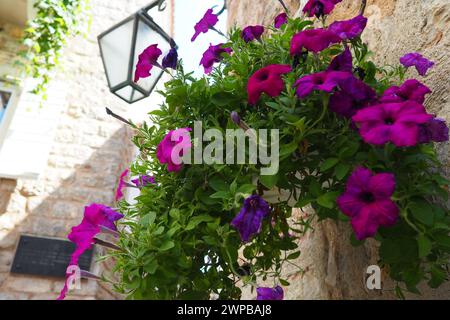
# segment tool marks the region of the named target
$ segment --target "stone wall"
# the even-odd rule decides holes
[[[88,36],[70,40],[64,54],[64,71],[58,74],[57,81],[63,81],[69,89],[66,99],[66,106],[62,112],[45,171],[37,181],[0,179],[0,299],[55,299],[63,286],[63,280],[46,278],[14,275],[9,272],[20,233],[49,237],[65,238],[71,227],[79,223],[82,217],[84,205],[94,202],[114,206],[114,190],[120,173],[130,162],[134,151],[130,143],[131,131],[105,114],[105,106],[109,107],[118,113],[128,116],[133,106],[127,105],[110,93],[107,86],[96,37],[102,32],[148,3],[148,0],[91,0],[93,17],[91,29]],[[2,23],[0,27],[0,65],[11,65],[19,48],[20,28]],[[82,290],[76,292],[68,299],[106,299],[115,297],[109,287],[90,281],[82,283]],[[98,273],[104,269],[96,265],[93,270]]]
[[[423,81],[434,91],[426,101],[427,109],[450,122],[450,83],[449,79],[450,69],[450,4],[448,0],[368,0],[365,14],[369,19],[367,28],[363,35],[363,39],[370,44],[370,49],[377,51],[373,58],[376,63],[385,64],[397,64],[399,58],[404,54],[416,50],[437,63]],[[349,245],[350,227],[346,224],[327,221],[315,225],[315,231],[307,234],[299,242],[302,254],[297,262],[306,272],[302,275],[296,272],[292,267],[285,271],[291,283],[286,295],[288,299],[394,299],[392,292],[394,285],[383,273],[383,290],[379,292],[367,291],[364,284],[364,277],[367,267],[377,262],[376,243],[369,241],[365,246],[354,248]],[[229,16],[229,25],[243,26],[257,24],[272,24],[275,16],[283,10],[277,0],[265,0],[256,2],[252,0],[228,0]],[[330,20],[351,18],[356,15],[360,6],[360,1],[346,0],[338,4]],[[450,299],[450,283],[446,283],[438,290],[431,290],[422,285],[423,297],[409,295],[408,298],[433,298]],[[449,143],[439,145],[440,156],[445,166],[444,170],[450,177],[450,162]],[[292,13],[298,15],[306,1],[285,0]],[[417,77],[416,71],[410,70],[408,76]],[[304,214],[300,211],[296,210],[296,214]],[[249,293],[248,298],[253,297]]]

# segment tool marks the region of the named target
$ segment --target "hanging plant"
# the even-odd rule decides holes
[[[257,299],[283,299],[283,286],[288,286],[282,267],[302,258],[297,240],[310,230],[312,221],[331,219],[342,221],[352,226],[355,235],[345,240],[359,246],[368,238],[374,238],[380,243],[380,262],[397,284],[396,294],[403,296],[403,290],[418,293],[417,285],[425,279],[434,289],[448,279],[450,215],[444,204],[448,197],[448,182],[439,172],[440,166],[433,143],[448,141],[448,129],[445,122],[426,112],[423,103],[431,90],[416,79],[404,80],[406,68],[414,65],[423,76],[434,63],[416,53],[401,57],[402,65],[383,67],[372,63],[367,45],[360,38],[368,20],[362,16],[326,25],[325,18],[339,1],[309,1],[304,10],[307,16],[316,16],[325,26],[314,29],[313,21],[306,18],[290,18],[284,13],[276,17],[274,26],[251,26],[230,31],[224,43],[210,46],[200,60],[207,75],[199,80],[184,71],[174,52],[160,60],[162,54],[156,44],[150,45],[140,57],[136,71],[136,81],[149,76],[154,68],[177,68],[161,93],[166,98],[160,109],[150,114],[152,125],[133,126],[137,133],[133,140],[141,153],[131,168],[131,175],[137,178],[128,183],[128,170],[122,174],[117,193],[118,213],[112,214],[110,208],[91,223],[85,221],[71,232],[70,238],[82,249],[94,244],[93,236],[103,230],[113,230],[117,237],[115,247],[108,255],[116,260],[115,271],[119,278],[114,288],[132,299],[240,299],[242,286],[256,288]],[[237,141],[224,145],[226,131],[233,134],[246,131],[248,140],[257,144],[257,149],[236,147]],[[195,38],[213,29],[218,18],[209,10],[195,28]],[[133,203],[121,200],[123,187],[140,188],[140,194]],[[311,207],[303,218],[292,216],[292,208]],[[86,237],[78,237],[80,229],[95,230]],[[262,287],[268,280],[273,280],[273,286]],[[118,220],[118,230],[108,217]],[[238,161],[243,154],[245,161]]]
[[[64,47],[68,38],[78,35],[85,31],[90,23],[89,6],[89,0],[37,0],[33,5],[36,11],[35,18],[28,22],[27,28],[25,29],[22,41],[26,48],[19,53],[21,60],[17,62],[27,75],[37,79],[37,84],[32,93],[40,95],[45,99],[46,97],[46,90],[55,68],[59,65],[60,60]]]

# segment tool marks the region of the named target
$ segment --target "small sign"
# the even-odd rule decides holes
[[[70,262],[71,256],[75,249],[75,244],[66,240],[21,235],[12,266],[11,273],[35,275],[64,278],[66,274],[66,270]],[[79,258],[79,265],[82,270],[89,271],[92,259],[93,250],[88,250]]]

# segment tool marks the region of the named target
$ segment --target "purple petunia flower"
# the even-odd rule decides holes
[[[258,101],[263,93],[267,94],[271,97],[275,97],[279,96],[285,87],[285,84],[281,76],[282,75],[288,73],[293,69],[288,65],[269,65],[257,71],[249,78],[247,87],[248,97],[248,104],[255,105]]]
[[[144,78],[151,76],[150,72],[154,65],[158,66],[157,60],[162,53],[157,44],[153,44],[145,49],[139,56],[135,71],[134,82],[137,82],[139,79]]]
[[[385,91],[383,95],[380,99],[380,102],[386,103],[397,102],[401,102],[409,100],[419,102],[417,103],[423,104],[425,100],[426,95],[432,92],[428,87],[413,78],[404,82],[400,87],[396,86],[392,86]]]
[[[284,13],[279,14],[275,19],[274,23],[274,27],[278,29],[282,27],[281,26],[287,23],[288,22],[288,18],[287,14],[283,12]]]
[[[249,26],[243,29],[242,33],[241,35],[245,42],[247,43],[256,39],[256,40],[260,40],[261,37],[264,32],[264,27],[259,25],[255,25],[257,26]]]
[[[128,175],[129,171],[128,168],[121,173],[116,191],[115,196],[115,201],[118,201],[123,198],[124,194],[123,193],[123,188],[127,187],[126,186],[126,184],[124,180],[127,175]]]
[[[419,143],[430,143],[431,141],[438,142],[445,142],[449,140],[449,129],[444,119],[434,118],[433,119],[424,124],[420,125],[419,130],[419,137],[418,139]]]
[[[336,88],[340,81],[344,80],[352,76],[352,74],[347,72],[333,71],[323,71],[321,72],[312,74],[304,76],[296,81],[295,85],[293,86],[297,87],[296,91],[298,98],[302,99],[311,94],[315,90],[323,91],[329,93],[330,93]]]
[[[341,37],[341,39],[350,40],[355,38],[361,35],[365,28],[367,24],[368,19],[361,15],[359,15],[349,20],[341,21],[337,21],[331,24],[328,29]]]
[[[257,288],[257,300],[283,300],[284,296],[284,292],[282,288],[283,287],[277,286],[275,288],[261,287]]]
[[[241,238],[242,242],[248,242],[253,235],[259,233],[262,225],[262,221],[270,212],[270,208],[268,204],[264,199],[257,195],[253,195],[246,199],[245,198],[244,204],[238,215],[232,220],[231,225],[235,227],[239,231]]]
[[[345,193],[338,197],[337,202],[340,209],[343,213],[351,218],[351,223],[357,239],[362,240],[369,237],[373,237],[380,226],[388,227],[393,225],[397,222],[399,214],[399,209],[391,199],[394,192],[396,183],[394,175],[389,173],[374,174],[366,168],[358,167],[352,174],[347,182]]]
[[[223,48],[223,43],[214,46],[212,45],[205,51],[199,65],[203,65],[204,69],[204,72],[207,74],[211,73],[214,63],[220,62],[223,58],[223,54],[225,53],[227,54],[231,54],[232,50],[231,48]]]
[[[168,172],[176,172],[180,171],[182,167],[182,163],[181,158],[184,154],[184,151],[188,149],[192,146],[189,133],[192,130],[189,128],[183,128],[176,130],[171,130],[158,145],[156,154],[158,159],[161,164],[168,164]]]
[[[136,187],[140,188],[145,187],[152,184],[155,184],[155,179],[153,176],[145,175],[141,175],[139,178],[131,180],[132,183],[136,185]]]
[[[431,61],[423,57],[421,54],[417,53],[409,53],[400,58],[400,60],[401,64],[405,66],[407,68],[414,66],[418,72],[421,76],[425,76],[428,70],[429,69],[434,66],[434,62]]]
[[[308,16],[310,17],[315,16],[318,18],[322,16],[330,14],[333,10],[336,4],[337,4],[343,0],[309,0],[303,9],[303,12]]]
[[[336,92],[331,96],[329,104],[331,110],[336,113],[345,117],[350,118],[359,110],[364,108],[375,102],[377,96],[374,90],[362,81],[352,76],[339,83],[340,90]]]
[[[302,31],[294,35],[291,41],[290,54],[293,56],[302,54],[303,49],[317,53],[327,48],[331,45],[340,42],[341,38],[335,33],[325,29],[320,28],[318,29],[314,29]]]
[[[351,119],[359,125],[359,130],[364,142],[376,145],[383,145],[386,143],[391,142],[398,147],[407,147],[417,145],[419,136],[419,125],[426,123],[433,118],[432,115],[427,114],[424,107],[420,104],[414,101],[408,101],[400,103],[388,103],[375,105],[361,110]]]
[[[196,39],[200,33],[206,33],[217,24],[218,20],[218,16],[214,14],[212,9],[208,9],[201,20],[195,25],[194,30],[195,28],[195,33],[191,40],[192,42],[196,40]]]
[[[344,51],[340,54],[335,57],[331,62],[327,70],[330,71],[339,71],[352,72],[353,68],[352,55],[349,48],[347,46]]]
[[[178,53],[176,49],[175,48],[171,48],[171,49],[167,55],[163,58],[162,63],[162,67],[166,69],[166,68],[170,68],[175,70],[177,68],[178,58]]]
[[[85,207],[84,216],[81,223],[77,226],[73,227],[70,234],[68,235],[68,239],[76,245],[76,249],[72,255],[69,265],[70,266],[78,265],[78,261],[81,255],[87,250],[91,249],[94,242],[94,237],[101,232],[101,227],[105,227],[113,231],[117,231],[116,222],[121,219],[123,215],[106,206],[99,204],[92,204],[92,205]],[[57,300],[63,300],[65,297],[69,289],[69,276],[72,275],[68,273],[66,282]]]

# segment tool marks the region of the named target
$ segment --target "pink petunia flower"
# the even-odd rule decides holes
[[[271,97],[275,97],[279,96],[285,87],[285,84],[281,76],[282,75],[291,72],[292,68],[288,65],[269,65],[255,72],[249,79],[247,87],[248,97],[248,104],[255,105],[258,101],[263,93],[267,94]]]
[[[290,53],[292,56],[297,55],[301,55],[304,49],[317,53],[327,48],[333,44],[338,43],[342,40],[338,35],[331,31],[324,29],[320,28],[318,29],[314,29],[302,31],[294,35],[291,41]]]
[[[407,100],[414,101],[418,103],[423,104],[425,100],[425,96],[432,92],[429,88],[415,79],[411,79],[404,82],[400,87],[396,86],[392,86],[385,91],[383,95],[380,99],[380,102],[387,103],[409,101]]]
[[[335,6],[335,5],[342,1],[343,0],[309,0],[303,9],[303,11],[308,17],[312,17],[315,16],[318,18],[322,17],[322,16],[330,14],[333,10]]]
[[[369,237],[373,237],[380,226],[388,227],[393,225],[397,222],[399,214],[399,209],[391,199],[394,192],[396,183],[394,175],[389,173],[374,174],[366,168],[358,167],[352,174],[347,182],[345,193],[338,197],[337,202],[340,209],[343,213],[351,218],[351,223],[357,239],[362,240]]]
[[[192,42],[196,40],[196,39],[200,34],[201,33],[206,33],[217,24],[218,20],[218,16],[214,14],[212,9],[208,9],[200,21],[195,25],[194,30],[195,28],[195,33],[191,40]]]
[[[297,82],[293,85],[297,88],[296,91],[298,98],[302,99],[306,97],[311,94],[315,90],[322,91],[330,93],[336,88],[340,81],[347,79],[353,75],[347,72],[333,71],[321,71],[323,72],[316,73],[309,75],[304,76],[296,81]]]
[[[282,288],[279,286],[274,287],[276,288],[262,287],[257,288],[257,300],[283,300],[284,296],[284,292]]]
[[[445,142],[449,140],[449,129],[445,121],[445,120],[438,118],[434,118],[424,124],[420,125],[419,130],[419,143],[441,142]]]
[[[115,196],[115,201],[118,201],[122,199],[124,195],[123,193],[123,189],[126,187],[126,183],[124,179],[126,178],[129,172],[128,168],[121,173],[116,191]]]
[[[288,18],[287,14],[283,12],[284,13],[279,14],[275,19],[274,23],[274,27],[278,29],[281,28],[282,25],[287,24],[288,20]]]
[[[333,32],[337,34],[342,39],[350,40],[355,38],[361,35],[365,28],[367,24],[368,19],[361,15],[359,15],[349,20],[332,22],[328,29]]]
[[[391,142],[398,147],[409,147],[417,144],[419,136],[419,125],[426,123],[434,117],[426,113],[425,108],[420,104],[414,101],[407,101],[400,103],[386,103],[373,106],[360,110],[352,119],[359,127],[360,134],[365,142],[374,145],[382,145]]]
[[[434,62],[431,61],[422,56],[421,54],[417,53],[409,53],[400,58],[400,60],[401,64],[405,66],[407,68],[414,66],[418,72],[421,76],[425,76],[428,70],[434,66]]]
[[[256,39],[256,40],[260,40],[261,37],[265,30],[263,26],[257,25],[255,26],[249,26],[243,29],[242,33],[241,35],[245,42],[247,43],[252,41]]]
[[[76,245],[76,249],[72,255],[69,266],[78,265],[78,261],[81,255],[87,250],[91,249],[94,242],[94,237],[102,231],[102,226],[110,230],[117,231],[116,222],[124,216],[111,208],[103,205],[94,203],[89,206],[85,207],[84,216],[81,223],[77,226],[73,227],[70,234],[68,235],[68,239]],[[68,272],[65,284],[57,300],[63,300],[65,297],[69,289],[70,274]]]
[[[350,50],[347,46],[344,51],[340,54],[335,57],[334,57],[329,66],[326,71],[343,71],[352,73],[353,69],[352,55],[350,51]]]
[[[166,135],[157,148],[157,158],[161,164],[167,164],[169,172],[176,172],[180,171],[182,167],[182,163],[181,158],[184,154],[184,152],[192,147],[189,131],[192,129],[188,128],[182,128],[177,130],[172,130]]]
[[[154,65],[158,66],[158,61],[157,63],[158,58],[162,55],[162,51],[159,49],[157,44],[153,44],[145,49],[139,56],[138,62],[136,66],[135,74],[134,78],[134,82],[138,82],[139,79],[144,78],[151,76],[151,71]]]
[[[216,63],[220,62],[223,58],[223,54],[231,54],[233,49],[229,48],[223,48],[223,43],[220,44],[216,45],[210,45],[210,46],[204,53],[200,62],[200,66],[201,64],[204,68],[204,72],[207,74],[210,74],[213,68],[214,63]]]
[[[147,175],[143,175],[138,178],[130,181],[137,187],[140,188],[145,187],[149,185],[155,184],[155,178],[152,176]]]

